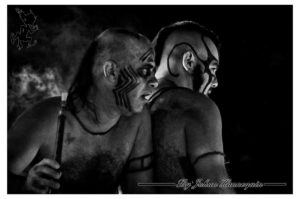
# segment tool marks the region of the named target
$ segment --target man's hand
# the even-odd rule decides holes
[[[24,188],[26,192],[31,192],[36,193],[45,194],[49,192],[49,189],[59,189],[61,184],[57,183],[61,176],[61,172],[57,171],[60,167],[60,166],[56,161],[49,159],[44,159],[35,165],[29,170],[27,178],[25,184]]]

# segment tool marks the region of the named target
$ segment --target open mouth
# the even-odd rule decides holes
[[[141,95],[141,98],[144,100],[149,101],[150,97],[151,97],[151,93],[149,94],[145,94]]]

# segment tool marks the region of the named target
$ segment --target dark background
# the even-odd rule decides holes
[[[14,8],[19,8],[26,12],[31,9],[37,17],[37,24],[40,29],[31,36],[38,42],[35,46],[19,50],[8,40],[8,126],[10,127],[14,119],[25,109],[41,99],[58,94],[50,91],[54,86],[62,90],[67,89],[86,48],[92,39],[105,29],[112,26],[124,27],[141,33],[147,36],[152,40],[161,27],[180,20],[193,20],[213,30],[218,34],[222,43],[220,67],[218,73],[219,87],[212,93],[211,97],[219,107],[222,117],[224,146],[227,158],[230,162],[227,166],[231,178],[237,182],[268,182],[287,183],[286,187],[266,187],[246,190],[237,189],[237,193],[292,193],[292,110],[292,93],[293,86],[292,82],[293,12],[293,6],[205,6],[195,5],[183,6],[178,6],[8,6],[8,39],[12,32],[18,32],[21,22]],[[20,75],[25,68],[29,80]],[[55,78],[46,75],[51,70]]]

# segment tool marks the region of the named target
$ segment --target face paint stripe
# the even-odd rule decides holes
[[[119,105],[123,104],[123,99],[119,93],[120,92],[119,90],[123,88],[125,85],[129,83],[127,76],[124,74],[123,70],[120,70],[120,74],[119,81],[117,86],[118,88],[114,90],[114,92],[116,96],[116,101],[117,105]]]
[[[206,85],[203,91],[203,93],[205,93],[208,86],[211,85],[211,84],[213,80],[213,75],[210,70],[209,68],[209,64],[214,60],[217,60],[212,54],[208,47],[208,46],[204,39],[204,35],[202,35],[202,40],[205,48],[208,54],[208,57],[206,61],[205,62],[205,72],[208,73],[209,77],[209,80]]]
[[[132,90],[137,86],[137,79],[135,73],[131,67],[128,68],[128,73],[129,77],[131,80],[131,84],[130,84],[126,87],[124,89],[122,93],[125,97],[126,95],[126,103],[129,110],[130,112],[131,110],[131,108],[130,103],[128,97],[129,96],[125,94],[128,93]]]
[[[125,107],[126,107],[130,110],[128,111],[131,111],[131,108],[128,97],[126,94],[127,92],[128,94],[127,89],[127,88],[131,86],[133,83],[132,84],[133,80],[132,76],[129,71],[128,72],[126,68],[124,71],[125,74],[126,72],[128,79],[128,84],[125,85],[122,89],[121,91],[120,89],[120,96],[126,96],[125,97],[125,98],[123,97],[123,99]]]
[[[116,93],[118,93],[120,89],[121,88],[125,86],[123,85],[126,85],[128,83],[127,78],[123,71],[120,71],[120,76],[116,87],[117,87],[115,90]]]
[[[125,85],[129,83],[127,76],[124,74],[123,70],[120,70],[120,74],[119,81],[117,85],[117,89],[114,89],[114,92],[116,97],[116,101],[117,105],[122,105],[124,103],[123,100],[123,99],[120,94],[120,89],[122,89]]]
[[[129,82],[130,83],[123,87],[123,88],[121,92],[121,94],[123,94],[127,92],[128,92],[128,88],[131,88],[133,86],[135,87],[136,82],[137,84],[137,80],[135,76],[134,75],[134,71],[129,71],[131,70],[125,71],[127,70],[123,71],[126,72],[128,76]]]
[[[120,70],[120,83],[121,81],[120,86],[118,83],[117,87],[119,87],[115,90],[118,92],[119,92],[119,90],[123,88],[125,86],[127,85],[125,84],[129,84],[128,78],[127,76],[129,75],[125,74],[127,72],[124,70]]]
[[[120,105],[122,103],[119,95],[118,94],[118,89],[114,90],[116,97],[116,101],[117,105]],[[121,83],[120,87],[125,83],[124,78],[121,70],[120,73],[120,77],[119,81],[121,82],[120,85]]]
[[[174,50],[178,47],[182,45],[187,45],[194,53],[198,59],[202,62],[204,61],[200,58],[195,50],[192,45],[186,42],[180,42],[182,43],[175,44],[169,54],[167,60],[167,67],[169,72],[172,76],[177,77],[179,76],[179,74],[175,74],[171,71],[169,63],[169,60]]]
[[[137,75],[136,75],[134,70],[129,66],[128,68],[123,68],[125,69],[120,70],[119,82],[117,83],[116,87],[113,91],[115,96],[117,105],[123,106],[130,111],[131,111],[131,108],[130,101],[127,94],[136,87],[138,83],[137,79]]]
[[[152,53],[153,49],[151,48],[150,48],[138,59],[141,60],[143,63],[145,59]]]
[[[167,67],[170,74],[171,75],[178,78],[179,74],[175,74],[171,71],[170,67],[169,62],[170,57],[175,49],[176,48],[182,45],[187,45],[193,52],[197,58],[201,62],[202,62],[204,66],[204,70],[203,73],[207,73],[209,76],[209,80],[205,86],[203,91],[201,92],[204,93],[205,93],[205,91],[212,81],[212,76],[213,76],[209,68],[209,64],[214,60],[218,61],[217,60],[212,54],[207,45],[207,44],[204,39],[204,35],[203,34],[201,38],[204,45],[204,47],[207,52],[207,58],[206,60],[202,60],[198,55],[196,51],[191,44],[190,44],[186,42],[182,42],[174,45],[168,56],[167,63]],[[199,77],[195,75],[200,75],[198,74],[194,74],[193,77],[193,83],[197,83],[196,82],[200,84],[200,81],[197,81],[196,78],[200,78]],[[194,90],[198,90],[200,88],[200,85],[193,85]],[[197,87],[198,89],[196,89]]]
[[[121,104],[119,105],[123,105],[128,109],[130,109],[130,106],[128,101],[129,101],[127,97],[123,92],[126,87],[130,85],[131,81],[130,77],[127,71],[126,70],[125,68],[123,72],[125,73],[122,73],[125,79],[126,83],[121,87],[120,88],[118,94],[121,100]]]
[[[129,71],[128,72],[132,75],[129,77],[133,78],[130,80],[132,80],[132,84],[128,85],[125,89],[124,87],[123,93],[128,93],[132,90],[137,86],[137,79],[135,75],[135,73],[132,68],[128,68]],[[129,101],[128,96],[126,94],[126,98],[129,103]],[[131,108],[130,106],[127,107]]]
[[[217,60],[214,56],[209,49],[209,48],[205,40],[204,39],[205,35],[202,35],[202,40],[206,50],[208,54],[208,59],[206,61],[210,63],[212,60]]]
[[[213,76],[209,75],[209,79],[206,84],[204,88],[202,93],[205,94],[205,92],[209,85],[210,85],[212,81],[212,77]]]

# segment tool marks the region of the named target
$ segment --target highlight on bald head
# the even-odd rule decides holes
[[[125,65],[130,61],[142,54],[147,49],[151,46],[151,42],[144,36],[140,34],[124,29],[120,28],[109,28],[101,33],[90,45],[87,50],[80,64],[77,74],[74,79],[69,90],[69,95],[68,99],[72,100],[78,98],[83,102],[83,105],[89,105],[87,98],[89,92],[96,80],[101,81],[99,78],[101,75],[96,76],[95,71],[99,73],[102,72],[103,67],[100,66],[107,61],[112,61],[119,65],[117,67],[121,67]]]
[[[166,43],[170,36],[174,35],[175,34],[182,35],[179,37],[183,37],[188,38],[186,34],[187,33],[194,34],[192,33],[197,33],[201,35],[203,35],[209,38],[213,41],[216,46],[218,51],[220,50],[220,42],[218,37],[214,32],[199,24],[195,22],[191,21],[179,21],[181,22],[176,22],[170,25],[163,27],[158,33],[153,41],[155,53],[156,53],[155,60],[155,64],[159,67],[160,63],[165,46],[169,43]],[[184,37],[183,33],[186,33]],[[185,38],[180,38],[183,39]]]
[[[117,28],[110,28],[101,33],[94,41],[97,46],[97,50],[95,59],[101,62],[108,60],[113,60],[117,62],[122,63],[129,61],[138,56],[142,49],[148,47],[147,44],[150,45],[150,41],[144,36],[138,33],[133,32],[125,29]]]

